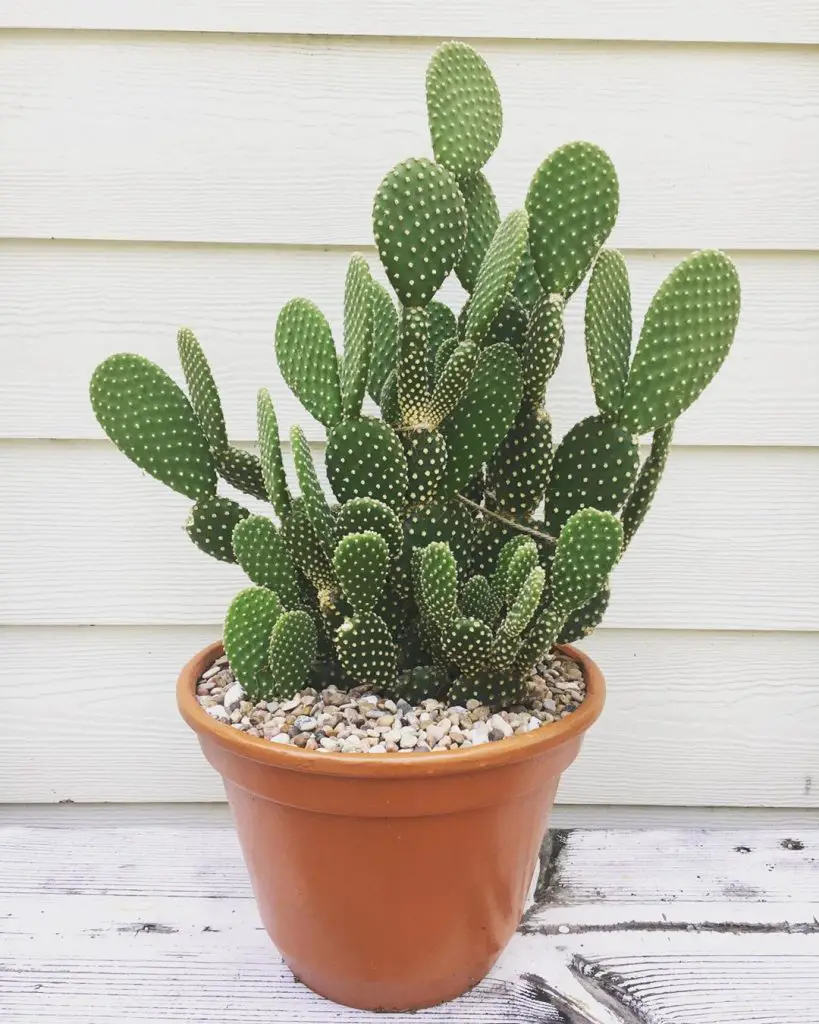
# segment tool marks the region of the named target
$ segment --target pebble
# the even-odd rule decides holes
[[[244,691],[240,683],[235,682],[224,692],[223,703],[224,709],[230,714],[238,708],[244,696]]]
[[[465,706],[427,698],[414,705],[402,698],[396,701],[370,693],[362,686],[345,693],[332,685],[320,691],[308,687],[289,700],[249,702],[223,657],[206,670],[197,682],[197,699],[208,715],[240,732],[273,742],[322,753],[338,751],[349,754],[444,751],[500,742],[519,733],[531,732],[572,713],[582,702],[586,691],[581,671],[576,664],[560,655],[537,666],[525,702],[497,713],[470,697]]]

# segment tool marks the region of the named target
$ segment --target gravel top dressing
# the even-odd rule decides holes
[[[248,702],[224,655],[206,671],[197,684],[198,702],[212,718],[234,729],[281,744],[290,744],[309,750],[346,753],[380,753],[458,749],[502,740],[518,733],[530,732],[568,715],[585,699],[585,683],[581,669],[570,659],[557,654],[550,662],[536,665],[525,702],[497,713],[473,699],[459,705],[429,698],[413,705],[404,700],[393,701],[360,687],[345,692],[332,685],[320,691],[307,687],[290,700]]]

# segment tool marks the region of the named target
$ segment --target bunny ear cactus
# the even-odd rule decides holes
[[[502,116],[498,87],[485,61],[466,43],[446,43],[435,51],[427,71],[426,94],[433,158],[417,156],[396,165],[382,180],[372,204],[375,246],[391,290],[375,279],[364,255],[351,256],[344,284],[343,352],[338,351],[326,316],[306,297],[286,302],[275,325],[275,355],[282,378],[304,408],[327,431],[323,450],[296,425],[283,447],[274,396],[263,388],[257,395],[258,454],[231,443],[214,375],[196,336],[183,328],[176,341],[187,392],[163,370],[137,354],[113,355],[98,366],[91,380],[91,404],[104,433],[138,466],[192,502],[185,529],[198,547],[219,560],[237,563],[253,583],[231,602],[224,625],[224,649],[251,700],[291,697],[320,676],[416,700],[435,696],[505,708],[525,700],[532,671],[556,644],[583,638],[599,624],[609,602],[612,570],[646,516],[669,456],[675,423],[713,378],[729,352],[739,315],[739,282],[732,262],[721,252],[703,249],[684,260],[657,289],[632,352],[632,302],[625,258],[606,244],[617,216],[620,190],[609,156],[591,142],[572,142],[547,155],[535,172],[521,208],[502,215],[485,169],[501,138]],[[583,337],[597,411],[554,439],[546,397],[565,345],[564,312],[588,274]],[[453,272],[467,293],[458,315],[436,296]],[[220,480],[268,504],[274,519],[217,492]],[[651,434],[651,449],[640,465],[637,441]]]

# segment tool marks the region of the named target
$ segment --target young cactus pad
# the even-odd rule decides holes
[[[245,572],[251,585],[237,594],[226,614],[223,644],[235,674],[253,701],[290,698],[309,685],[375,689],[397,700],[477,700],[498,709],[525,702],[534,670],[556,645],[582,639],[600,623],[608,606],[613,568],[645,519],[669,458],[675,421],[706,387],[728,354],[739,315],[739,282],[731,260],[715,249],[689,255],[661,284],[641,325],[633,325],[627,260],[606,245],[619,209],[619,187],[612,160],[593,142],[575,141],[543,155],[523,194],[502,210],[491,184],[491,159],[501,140],[503,118],[499,89],[485,60],[468,44],[448,41],[433,53],[425,82],[432,155],[410,156],[384,174],[371,206],[376,259],[352,254],[343,282],[343,328],[335,338],[325,314],[309,298],[292,298],[280,310],[268,358],[305,410],[325,431],[317,437],[297,424],[283,437],[278,424],[281,380],[257,392],[258,453],[231,441],[214,375],[196,335],[184,327],[176,339],[185,387],[144,357],[125,353],[106,358],[91,378],[91,402],[103,431],[133,462],[187,499],[187,534],[202,551]],[[554,437],[546,398],[566,344],[565,313],[588,274],[582,337],[597,411]],[[245,508],[221,482],[268,505]],[[640,465],[638,442],[650,434],[651,450]]]

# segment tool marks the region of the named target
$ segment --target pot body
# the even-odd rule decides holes
[[[567,718],[525,735],[461,750],[419,754],[347,755],[310,752],[245,735],[212,720],[197,703],[194,690],[199,676],[223,650],[215,643],[190,660],[179,678],[178,699],[181,714],[197,732],[206,758],[221,773],[265,928],[294,974],[314,991],[340,1003],[366,1010],[407,1010],[433,1005],[456,997],[484,978],[518,926],[562,771],[576,758],[585,732],[602,710],[605,682],[589,657],[569,647],[562,649],[581,664],[586,678],[587,700]]]

